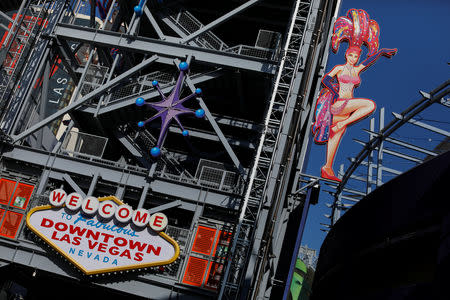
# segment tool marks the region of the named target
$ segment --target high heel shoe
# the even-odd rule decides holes
[[[323,166],[321,169],[321,177],[325,179],[333,180],[334,181],[341,182],[342,180],[337,177],[333,174],[333,175],[330,174],[326,171],[325,170]]]

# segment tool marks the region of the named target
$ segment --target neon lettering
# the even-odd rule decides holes
[[[59,222],[55,224],[55,229],[59,231],[66,231],[68,229],[68,225],[64,223],[60,222]]]
[[[112,255],[117,255],[119,254],[119,250],[118,247],[114,246],[110,248],[109,249],[109,253]]]
[[[92,230],[88,230],[87,235],[86,233],[86,238],[94,238],[92,239],[98,240],[99,236],[100,236],[100,232],[93,232]]]
[[[124,250],[120,255],[120,257],[124,257],[125,256],[129,259],[131,259],[131,255],[129,250]]]
[[[122,247],[126,245],[127,245],[127,240],[123,238],[119,237],[116,237],[114,240],[114,244],[120,247]],[[120,240],[120,244],[119,242]]]
[[[52,220],[45,218],[43,218],[41,222],[40,226],[49,228],[53,226],[54,222]]]
[[[136,254],[135,252],[134,260],[137,261],[142,261],[143,259],[143,253],[137,252]]]
[[[95,248],[97,246],[98,242],[93,242],[90,240],[88,240],[88,246],[90,250],[91,248],[91,250]]]
[[[77,234],[79,236],[83,236],[87,229],[85,228],[81,229],[80,227],[71,225],[70,224],[69,229],[70,234]]]
[[[60,240],[60,241],[64,241],[70,244],[71,243],[70,240],[69,234],[65,234]]]
[[[141,252],[144,251],[144,250],[147,245],[146,243],[141,244],[139,241],[130,240],[129,243],[129,247],[131,250],[135,250],[133,249],[137,248],[137,250]]]
[[[106,234],[107,233],[101,233],[101,234],[104,238],[103,240],[106,244],[110,238],[114,238],[114,235]]]
[[[107,248],[107,244],[101,243],[100,243],[98,247],[98,251],[101,252],[105,253]]]
[[[152,251],[156,256],[158,256],[160,255],[161,248],[159,245],[155,250],[154,246],[149,244],[147,248],[147,251],[145,251],[149,254],[151,254]]]
[[[153,225],[157,227],[161,227],[162,225],[162,220],[163,220],[165,219],[161,216],[156,216],[154,220]]]

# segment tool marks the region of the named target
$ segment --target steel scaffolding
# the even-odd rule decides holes
[[[19,208],[0,201],[1,209],[5,211],[0,219],[14,234],[0,237],[0,261],[3,266],[19,265],[32,270],[42,270],[68,278],[85,278],[49,251],[26,229],[22,218],[32,207],[43,204],[53,188],[62,188],[89,196],[114,195],[135,207],[149,209],[152,213],[164,210],[169,217],[170,225],[166,232],[177,240],[181,249],[180,259],[168,266],[139,272],[121,280],[122,273],[92,283],[136,296],[170,299],[182,295],[187,299],[278,299],[285,286],[286,269],[283,261],[293,254],[286,233],[295,223],[303,206],[305,192],[298,192],[308,148],[310,125],[315,105],[312,91],[319,83],[327,60],[328,34],[339,4],[331,0],[262,1],[256,0],[213,3],[190,0],[168,3],[156,1],[23,0],[15,17],[6,14],[12,23],[2,48],[1,123],[1,180],[34,187],[27,206]],[[190,101],[189,108],[200,107],[205,113],[205,119],[182,118],[187,134],[175,125],[168,126],[159,158],[152,157],[149,152],[158,139],[160,125],[156,120],[143,127],[138,122],[152,113],[137,106],[136,98],[155,102],[160,96],[155,85],[166,95],[175,88],[181,62],[189,63],[180,94],[195,93],[200,86],[203,91]],[[202,252],[196,251],[198,236],[210,232],[211,250]],[[13,213],[21,216],[15,228],[6,218]],[[133,8],[142,3],[141,10]]]

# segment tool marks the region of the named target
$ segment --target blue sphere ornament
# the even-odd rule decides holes
[[[142,106],[145,102],[143,98],[141,97],[140,97],[136,99],[136,105],[138,106]]]
[[[155,87],[158,85],[158,81],[157,80],[153,80],[152,82],[152,86]]]
[[[195,91],[196,96],[197,95],[200,95],[202,93],[202,89],[201,88],[197,88]]]
[[[195,116],[198,118],[203,118],[205,115],[205,111],[203,109],[199,109],[195,111]]]
[[[142,7],[138,6],[135,6],[134,9],[134,13],[135,11],[136,15],[141,16],[142,14]]]
[[[153,157],[158,157],[161,153],[160,149],[157,147],[153,147],[150,152]]]
[[[139,121],[138,123],[138,127],[143,127],[144,126],[144,122],[143,121]]]
[[[179,65],[179,69],[182,71],[186,71],[189,67],[188,63],[184,62],[181,62]]]
[[[182,133],[183,136],[187,137],[189,134],[188,130],[183,130]]]

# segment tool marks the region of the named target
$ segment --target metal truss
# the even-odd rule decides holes
[[[104,31],[80,26],[65,24],[59,24],[55,30],[54,33],[57,38],[92,44],[98,46],[113,47],[129,51],[148,53],[150,48],[153,53],[163,56],[166,56],[169,52],[173,57],[184,58],[187,56],[194,56],[197,62],[204,63],[214,66],[223,66],[273,74],[275,71],[276,66],[275,62],[269,62],[265,59],[253,57],[246,57],[232,53],[214,50],[204,49],[197,47],[165,41],[131,35],[127,35],[108,31]]]
[[[258,297],[266,292],[265,287],[271,279],[264,277],[265,261],[260,259],[262,249],[271,247],[262,244],[262,237],[267,227],[266,221],[270,218],[269,209],[279,204],[283,200],[279,200],[280,176],[283,172],[290,173],[282,163],[284,153],[290,146],[286,136],[293,119],[293,112],[298,100],[298,91],[302,77],[300,67],[306,57],[309,43],[308,24],[313,27],[311,19],[313,14],[311,11],[312,3],[305,1],[296,1],[283,53],[283,57],[279,67],[265,121],[254,164],[250,174],[248,186],[242,206],[238,224],[234,233],[233,244],[230,255],[231,259],[227,265],[218,299],[236,299],[239,294],[243,296],[248,294],[252,284],[252,297]],[[249,282],[252,277],[254,282]]]
[[[62,17],[64,6],[64,1],[40,1],[36,4],[39,5],[38,13],[33,15],[34,10],[31,4],[26,8],[26,12],[31,13],[31,20],[34,20],[32,25],[28,25],[31,31],[29,35],[25,33],[25,39],[19,36],[20,30],[17,30],[14,37],[14,41],[18,41],[19,44],[11,42],[8,52],[11,55],[12,46],[20,51],[18,55],[13,55],[13,65],[17,66],[21,66],[20,70],[14,69],[7,71],[7,81],[4,87],[1,88],[2,92],[1,96],[3,112],[2,113],[2,121],[0,125],[4,133],[11,134],[15,128],[14,122],[20,113],[26,106],[23,99],[29,99],[32,92],[32,84],[36,81],[44,65],[40,62],[46,60],[49,53],[48,45],[50,40],[39,38],[44,34],[48,34],[52,31],[58,20]],[[42,21],[48,13],[49,8],[52,12],[46,22]],[[18,78],[12,87],[12,81],[14,77]],[[21,60],[25,60],[21,64]],[[22,21],[23,24],[25,18]]]
[[[280,246],[274,247],[283,237],[285,228],[283,222],[287,215],[285,204],[289,188],[287,184],[295,161],[302,165],[303,158],[292,159],[301,146],[300,137],[310,118],[311,103],[309,93],[321,53],[316,52],[320,31],[317,25],[323,21],[321,3],[329,2],[317,0],[297,0],[291,17],[281,63],[277,51],[244,45],[229,46],[210,31],[261,0],[250,0],[204,26],[184,9],[178,13],[164,12],[157,16],[149,6],[144,6],[142,15],[133,14],[123,33],[106,30],[105,22],[99,29],[94,28],[95,15],[91,13],[89,27],[70,24],[81,7],[81,1],[68,2],[64,0],[38,1],[40,10],[34,10],[48,17],[49,25],[39,34],[31,34],[27,46],[33,38],[36,42],[29,56],[20,59],[26,62],[20,72],[15,69],[5,86],[11,92],[1,126],[13,139],[9,145],[2,144],[2,161],[20,166],[31,166],[37,177],[36,202],[43,199],[50,183],[64,184],[83,195],[91,195],[99,185],[113,186],[113,193],[120,198],[126,195],[125,189],[139,190],[138,207],[144,207],[148,192],[168,196],[154,210],[178,207],[195,213],[193,224],[198,221],[202,207],[240,212],[231,251],[218,298],[229,299],[249,295],[254,298],[268,296],[274,277],[273,271],[267,272],[267,265],[273,270],[281,251]],[[149,131],[140,131],[128,123],[120,123],[112,135],[144,168],[127,164],[124,155],[116,163],[93,155],[68,151],[62,143],[75,126],[78,116],[91,118],[101,132],[103,121],[118,115],[126,108],[134,104],[137,97],[151,99],[159,95],[151,89],[151,80],[159,76],[169,79],[161,85],[163,93],[173,88],[170,72],[158,71],[146,74],[156,63],[173,67],[180,58],[201,66],[201,74],[190,73],[184,82],[190,90],[195,90],[195,85],[221,76],[230,70],[242,70],[263,76],[276,76],[263,126],[211,114],[202,98],[198,101],[213,129],[213,134],[192,131],[192,136],[197,135],[200,139],[221,142],[241,177],[232,185],[224,183],[227,171],[223,170],[221,182],[216,185],[202,181],[200,177],[189,172],[180,164],[179,157],[164,148],[160,160],[156,162],[147,157],[145,151],[156,141]],[[45,118],[38,106],[45,102],[51,61],[59,57],[76,86],[70,104]],[[250,151],[256,150],[256,158],[251,173],[242,166],[232,147],[242,144],[239,140],[225,137],[220,128],[222,124],[232,127],[262,132],[257,148],[249,144]],[[132,282],[116,282],[107,286],[116,289],[137,289],[131,293],[145,296],[150,284],[153,292],[164,298],[177,280],[139,274]],[[70,273],[54,265],[44,254],[31,244],[30,248],[22,249],[25,257],[36,255],[41,262],[27,265],[66,276]],[[72,116],[61,138],[48,145],[44,142],[46,128],[51,123],[62,119],[65,114]],[[159,39],[138,36],[142,18],[147,18]],[[120,61],[131,62],[126,53],[138,54],[139,62],[118,72]],[[180,37],[166,35],[156,21],[157,17]],[[86,47],[86,60],[76,57],[79,47]],[[111,59],[106,51],[112,47],[122,52]],[[175,289],[195,294],[207,294],[182,286]],[[37,150],[23,145],[32,139],[36,139]],[[32,85],[43,75],[43,87],[34,89]],[[243,197],[243,178],[248,179],[248,187]],[[26,119],[33,112],[39,111],[39,117]],[[33,1],[23,0],[24,9]],[[20,88],[11,83],[20,80]],[[44,3],[54,3],[52,9]],[[107,14],[107,20],[112,14],[111,8]]]

